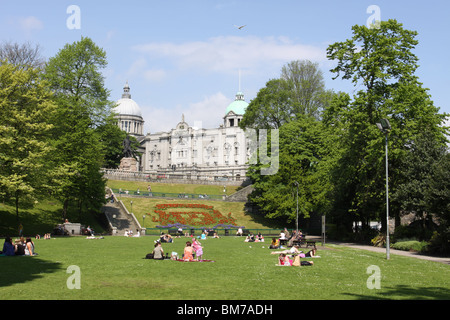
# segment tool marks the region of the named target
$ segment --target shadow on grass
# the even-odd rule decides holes
[[[267,228],[272,229],[279,229],[280,231],[286,227],[291,228],[292,226],[282,219],[271,218],[267,218],[260,213],[255,209],[252,210],[254,211],[248,210],[248,207],[245,207],[245,215],[250,217],[251,221],[262,225]]]
[[[14,256],[10,257],[6,256],[0,256],[0,264],[1,268],[0,277],[0,287],[4,287],[19,283],[23,283],[44,277],[47,273],[53,273],[61,270],[61,263],[45,261],[39,258],[39,256]]]
[[[364,295],[349,293],[343,293],[346,295],[354,297],[361,300],[381,299],[392,300],[390,299],[403,300],[450,300],[450,291],[448,288],[436,287],[413,287],[406,285],[398,285],[394,287],[387,287],[384,291],[377,294],[376,296],[372,295]]]

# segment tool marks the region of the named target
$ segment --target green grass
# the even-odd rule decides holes
[[[23,226],[24,235],[33,237],[37,234],[44,235],[42,234],[52,232],[55,226],[62,222],[62,204],[56,200],[41,200],[32,208],[19,208],[19,220]],[[14,206],[0,203],[0,236],[17,236],[19,223],[18,222]],[[100,223],[93,215],[84,213],[80,218],[78,211],[74,205],[68,209],[67,217],[69,221],[82,223],[84,225],[90,225],[94,230],[103,231]]]
[[[133,213],[143,227],[144,225],[143,216],[146,215],[145,224],[145,228],[154,228],[161,223],[152,221],[151,217],[146,214],[156,215],[154,212],[156,204],[176,203],[189,204],[194,204],[198,203],[213,206],[215,210],[219,211],[224,215],[231,213],[234,218],[236,219],[239,226],[244,226],[249,229],[262,229],[269,228],[259,221],[256,221],[253,216],[245,213],[244,208],[244,203],[240,202],[227,202],[219,201],[197,200],[160,199],[144,198],[146,197],[138,198],[130,198],[122,197],[120,198],[129,211],[131,211],[131,201],[133,201],[132,210]],[[182,209],[182,211],[190,211],[187,209]]]
[[[277,255],[271,255],[266,243],[245,243],[243,239],[234,236],[203,240],[204,258],[216,261],[187,263],[167,260],[159,261],[143,259],[153,248],[154,235],[138,238],[111,237],[99,240],[89,240],[83,237],[60,238],[35,240],[37,257],[0,257],[0,296],[4,299],[64,299],[177,300],[226,300],[230,299],[245,300],[362,299],[450,299],[450,265],[393,255],[387,261],[383,254],[331,245],[324,248],[318,246],[320,258],[314,259],[315,265],[306,267],[276,267]],[[368,279],[367,268],[372,265],[379,266],[381,273],[381,289],[368,289],[366,284]],[[81,273],[81,289],[68,289],[66,283],[71,274],[66,272],[70,265],[79,266]],[[170,244],[162,244],[165,252],[182,252],[187,238],[181,238]]]
[[[148,185],[150,185],[152,192],[171,193],[205,194],[216,195],[223,195],[223,185],[212,185],[190,184],[161,183],[157,182],[125,181],[121,180],[108,180],[107,184],[109,188],[127,190],[132,193],[138,189],[142,192],[147,192]],[[239,186],[226,186],[226,194],[229,195],[235,193]]]
[[[84,237],[56,238],[49,240],[35,240],[37,257],[0,257],[0,295],[1,299],[34,300],[48,299],[101,300],[115,299],[128,300],[225,300],[234,299],[238,300],[369,299],[450,299],[450,265],[393,255],[387,261],[383,254],[330,245],[324,248],[319,247],[320,258],[314,260],[314,267],[276,267],[277,255],[271,255],[267,243],[246,243],[234,236],[203,240],[204,258],[216,261],[212,263],[187,263],[172,261],[157,261],[144,259],[145,255],[152,251],[156,236],[133,238],[107,236],[100,240],[88,240]],[[266,228],[268,224],[245,213],[242,204],[217,201],[201,201],[137,198],[133,198],[133,211],[142,224],[142,215],[153,211],[155,203],[201,203],[211,205],[225,215],[231,212],[239,224],[251,229]],[[26,235],[48,232],[61,220],[61,204],[50,200],[41,202],[31,209],[21,209],[20,216]],[[221,194],[221,186],[178,185],[152,183],[152,191]],[[17,222],[13,207],[0,203],[0,235],[17,235]],[[367,289],[367,268],[372,265],[379,266],[381,273],[381,289]],[[81,269],[81,289],[68,290],[67,281],[71,274],[67,273],[67,268],[74,265]],[[109,181],[107,185],[117,188],[146,190],[147,183],[138,183],[122,181]],[[162,244],[165,251],[182,253],[186,238],[181,238],[170,244]],[[96,227],[91,217],[83,216],[81,222]],[[70,212],[69,219],[75,223],[78,216],[76,212]],[[121,197],[129,210],[131,198]],[[152,227],[151,219],[146,219],[145,226]],[[227,187],[227,193],[233,191]]]
[[[142,216],[149,212],[153,212],[155,204],[160,203],[201,203],[213,206],[223,214],[231,213],[243,225],[250,228],[267,228],[260,222],[256,222],[251,216],[244,214],[244,203],[238,203],[207,200],[156,199],[144,198],[132,198],[120,197],[123,201],[126,207],[131,211],[130,201],[133,200],[133,213],[143,226],[144,222]],[[52,232],[55,225],[61,223],[62,217],[62,204],[54,199],[40,200],[33,208],[19,208],[19,219],[24,228],[24,234],[30,236]],[[187,184],[150,183],[153,192],[181,193],[214,194],[223,194],[223,186]],[[4,203],[0,203],[0,236],[16,236],[18,233],[18,228],[19,224],[15,212],[15,207]],[[80,219],[76,205],[69,207],[68,217],[69,221],[82,223],[84,225],[89,225],[98,232],[104,232],[101,225],[91,214],[83,214]],[[137,182],[109,180],[107,185],[112,188],[134,191],[139,187],[142,192],[146,191],[149,183],[145,182]],[[226,193],[231,194],[235,192],[237,188],[236,186],[227,186]],[[146,219],[145,226],[149,228],[154,227],[158,223],[152,223],[151,219]]]

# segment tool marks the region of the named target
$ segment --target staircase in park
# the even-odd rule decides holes
[[[248,196],[254,189],[253,185],[249,185],[243,188],[231,195],[226,198],[227,202],[228,201],[246,202]]]
[[[124,236],[125,231],[132,230],[135,235],[138,229],[141,233],[141,227],[139,223],[135,218],[134,215],[130,214],[126,208],[121,201],[115,200],[112,204],[110,200],[103,206],[102,210],[105,214],[109,222],[113,235],[119,235]]]

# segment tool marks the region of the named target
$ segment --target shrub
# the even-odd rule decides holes
[[[428,244],[428,242],[422,241],[412,240],[408,240],[410,241],[399,241],[393,244],[392,247],[394,249],[406,251],[415,251],[420,252],[425,251],[426,248]]]
[[[447,228],[439,232],[435,231],[430,241],[429,251],[432,253],[443,254],[450,254],[450,227],[447,227]]]

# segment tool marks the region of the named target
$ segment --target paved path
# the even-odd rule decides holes
[[[438,262],[448,264],[450,265],[450,257],[438,257],[420,254],[413,252],[404,251],[402,250],[390,249],[390,255],[399,255],[417,258],[420,259]],[[326,244],[332,244],[341,246],[345,246],[358,249],[367,250],[375,252],[386,253],[386,249],[367,245],[362,245],[353,243],[331,242],[326,242]]]

